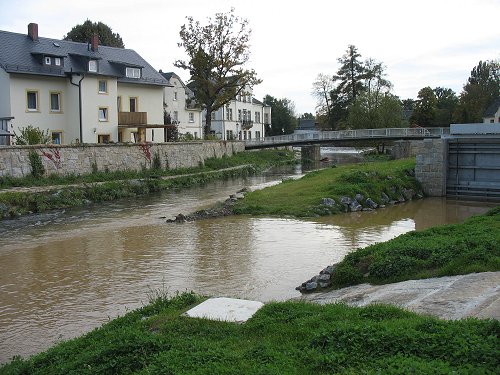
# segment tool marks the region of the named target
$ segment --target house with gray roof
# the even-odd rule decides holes
[[[483,116],[483,123],[500,123],[500,97],[499,97],[487,108]]]
[[[88,143],[164,141],[166,133],[163,112],[163,89],[169,82],[134,50],[99,45],[98,35],[94,35],[89,43],[83,43],[39,37],[37,24],[30,23],[27,34],[0,31],[0,127],[0,142],[5,143],[17,129],[31,125],[44,130],[49,129],[54,144]]]

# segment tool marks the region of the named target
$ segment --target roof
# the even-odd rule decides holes
[[[64,77],[72,73],[84,73],[89,75],[108,76],[115,77],[121,82],[157,85],[163,86],[168,85],[167,81],[146,61],[134,50],[99,45],[97,52],[91,51],[90,44],[40,37],[34,42],[28,35],[0,30],[0,66],[9,73],[27,74],[47,76]],[[54,66],[46,67],[41,62],[43,56],[59,57],[63,59],[63,66],[59,67]],[[125,67],[142,68],[141,78],[137,79],[125,77]],[[87,72],[87,62],[91,59],[98,60],[98,73]]]
[[[493,102],[486,110],[483,117],[494,117],[500,106],[500,97],[493,101]]]

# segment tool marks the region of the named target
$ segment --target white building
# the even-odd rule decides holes
[[[483,121],[483,123],[500,123],[500,98],[497,98],[486,110],[484,114]]]
[[[99,45],[97,34],[89,43],[83,43],[38,37],[38,24],[31,23],[28,27],[28,35],[0,30],[0,144],[8,144],[13,133],[28,125],[49,131],[54,144],[125,142],[164,141],[166,134],[163,115],[163,88],[169,84],[164,78],[133,50],[103,46]]]
[[[265,137],[265,127],[271,125],[271,107],[266,105],[252,97],[252,90],[246,90],[237,96],[234,100],[230,101],[227,105],[212,113],[211,128],[211,133],[220,139],[227,140],[237,139],[242,140],[260,138]]]
[[[163,106],[167,121],[176,126],[179,136],[191,136],[196,139],[203,137],[202,116],[202,110],[195,105],[194,96],[193,92],[186,86],[177,74],[172,72],[168,73],[161,73],[170,85],[164,88],[164,97]]]

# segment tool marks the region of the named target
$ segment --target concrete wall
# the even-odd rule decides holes
[[[419,140],[415,141],[408,141],[395,141],[391,149],[391,154],[392,158],[396,160],[406,158],[415,157],[422,141]]]
[[[417,141],[415,146],[416,158],[415,176],[422,185],[424,193],[429,196],[442,196],[446,195],[447,151],[447,144],[445,139],[426,139],[417,143]]]
[[[31,168],[28,155],[30,150],[34,150],[40,155],[48,175],[54,173],[59,175],[80,174],[88,174],[92,172],[92,164],[96,164],[99,171],[140,170],[145,167],[149,169],[153,157],[157,152],[160,156],[162,167],[173,169],[193,167],[203,164],[206,159],[214,157],[230,156],[238,152],[244,151],[244,144],[240,142],[229,142],[222,141],[216,142],[163,143],[133,144],[122,144],[70,146],[9,146],[0,148],[0,176],[22,177],[31,174]]]

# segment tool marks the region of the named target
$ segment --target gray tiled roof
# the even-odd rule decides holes
[[[111,47],[99,45],[97,52],[92,51],[89,44],[41,37],[35,42],[26,34],[14,33],[0,30],[0,67],[10,73],[28,74],[64,77],[71,73],[85,73],[91,75],[97,75],[117,77],[118,82],[125,82],[156,85],[164,86],[168,84],[166,80],[138,54],[134,50]],[[47,67],[42,64],[42,56],[62,57],[64,62],[61,68],[55,66]],[[135,79],[125,77],[125,66],[132,67],[142,67],[142,73],[141,78]],[[88,59],[98,59],[98,73],[87,72],[87,63]]]
[[[496,99],[486,110],[483,117],[491,117],[495,116],[496,113],[500,106],[500,97]]]

